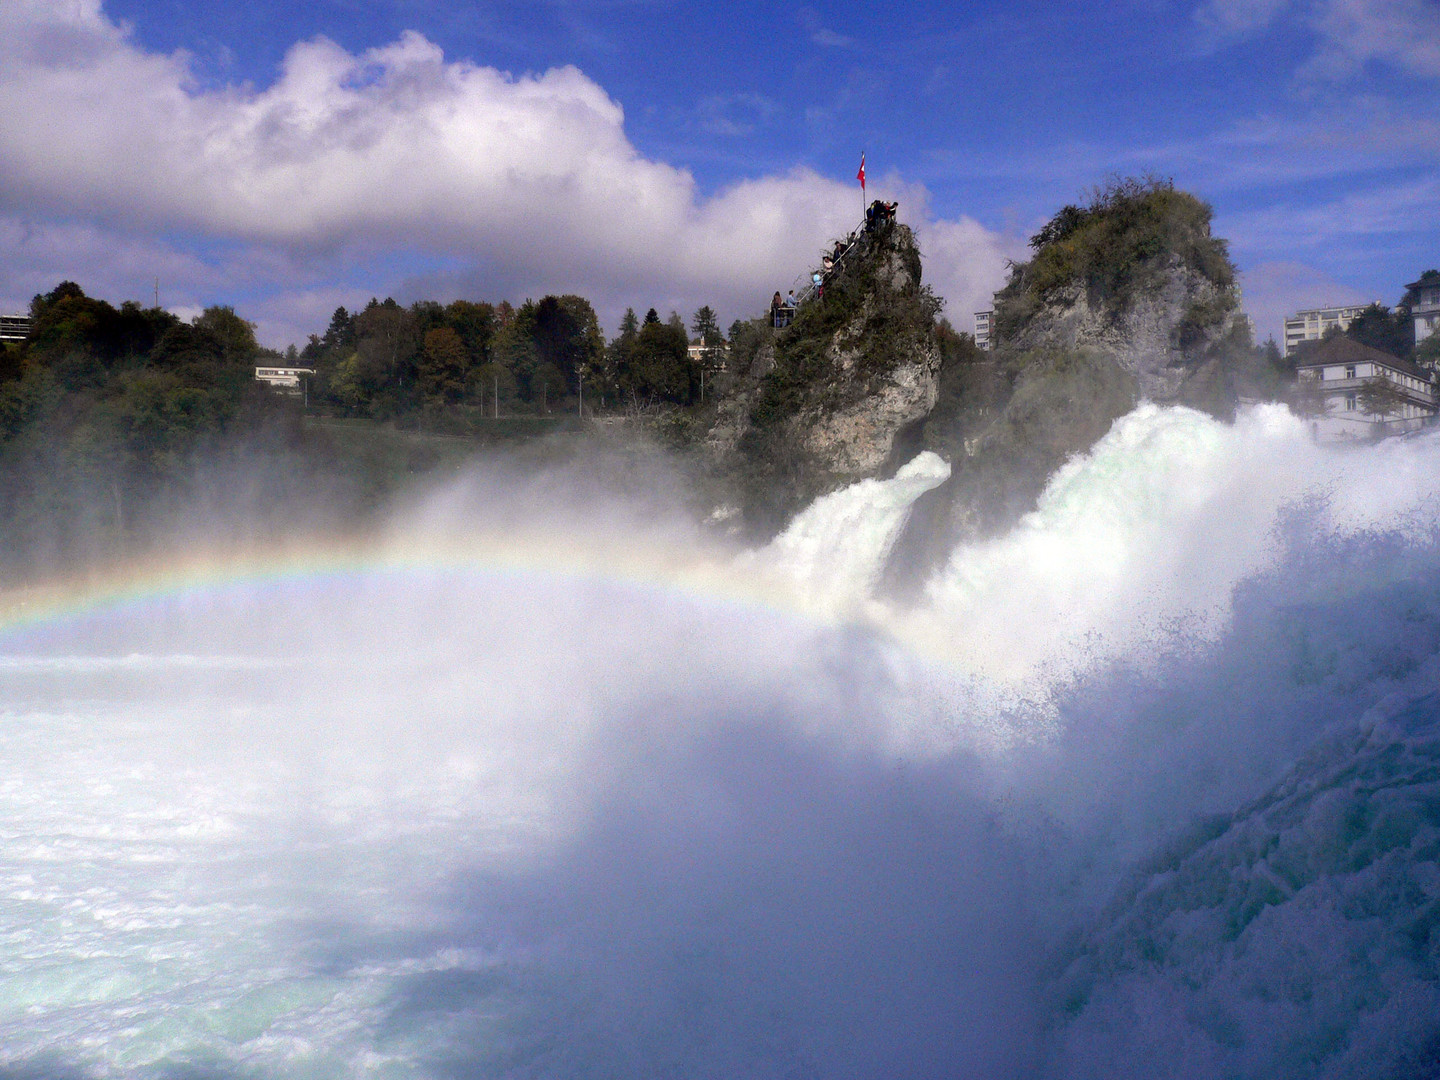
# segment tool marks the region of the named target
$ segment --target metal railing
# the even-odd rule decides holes
[[[788,304],[772,309],[772,324],[777,330],[786,327],[792,322],[798,309],[819,295],[827,278],[838,270],[846,258],[860,243],[866,232],[863,226],[842,238],[839,252],[830,256],[831,262],[829,267],[812,268],[799,274],[792,283],[789,292],[796,298],[793,306]]]

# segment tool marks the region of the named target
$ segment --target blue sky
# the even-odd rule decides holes
[[[861,148],[867,151],[872,195],[895,197],[920,236],[930,279],[963,329],[1048,215],[1113,174],[1158,173],[1209,200],[1236,259],[1260,337],[1277,333],[1284,310],[1323,302],[1396,301],[1404,283],[1440,261],[1440,5],[1433,0],[1222,0],[1063,4],[703,6],[617,0],[542,4],[256,0],[244,6],[197,0],[16,0],[0,10],[0,30],[18,46],[0,70],[0,307],[18,308],[65,276],[112,300],[152,295],[181,313],[230,302],[278,346],[323,328],[331,309],[377,296],[496,299],[575,290],[591,297],[608,326],[624,306],[690,309],[708,301],[728,320],[757,311],[861,212],[854,174]]]

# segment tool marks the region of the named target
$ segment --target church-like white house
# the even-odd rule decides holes
[[[1416,365],[1339,334],[1299,350],[1296,368],[1302,390],[1308,389],[1315,436],[1327,439],[1366,439],[1418,429],[1437,415],[1437,392],[1434,375]]]

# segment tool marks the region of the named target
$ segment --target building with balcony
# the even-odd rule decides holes
[[[1440,333],[1440,273],[1432,270],[1425,273],[1418,281],[1407,284],[1406,288],[1416,294],[1416,299],[1411,308],[1411,312],[1414,323],[1414,336],[1417,344],[1434,334]]]
[[[1319,341],[1331,327],[1344,331],[1369,304],[1341,307],[1326,307],[1304,310],[1286,318],[1284,322],[1284,356],[1291,356],[1297,347],[1309,341]]]
[[[23,342],[28,336],[31,326],[31,316],[22,314],[14,314],[12,315],[0,315],[0,342],[14,343]]]
[[[1301,348],[1296,366],[1303,409],[1312,416],[1312,430],[1317,437],[1328,440],[1352,440],[1371,439],[1418,429],[1432,420],[1437,410],[1437,391],[1434,375],[1414,364],[1339,335]]]
[[[992,344],[991,337],[994,315],[993,310],[974,313],[974,339],[977,347],[983,350],[989,350]]]
[[[313,376],[316,369],[291,366],[257,366],[255,370],[255,380],[263,382],[275,389],[288,393],[297,394],[301,391],[301,379],[305,376]]]

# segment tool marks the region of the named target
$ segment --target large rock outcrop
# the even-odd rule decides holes
[[[1210,235],[1210,207],[1163,181],[1122,181],[1099,193],[1088,207],[1065,206],[1032,240],[1033,260],[1014,265],[1007,285],[995,296],[994,350],[982,359],[973,351],[956,362],[987,367],[983,378],[942,376],[942,385],[960,388],[944,395],[927,426],[926,448],[951,450],[952,479],[923,498],[897,548],[889,584],[901,593],[915,588],[956,543],[1002,530],[1033,506],[1047,478],[1070,456],[1087,449],[1141,400],[1189,405],[1219,416],[1231,416],[1239,395],[1268,396],[1280,385],[1252,345],[1248,323],[1239,316],[1235,272],[1223,241]]]
[[[764,535],[777,531],[794,513],[815,498],[856,481],[894,471],[908,451],[918,450],[918,429],[936,403],[941,359],[933,330],[938,303],[921,284],[921,258],[910,228],[890,222],[862,235],[825,282],[824,293],[801,306],[792,325],[777,331],[756,325],[750,348],[735,348],[732,376],[704,442],[710,462],[727,481],[750,533]]]

